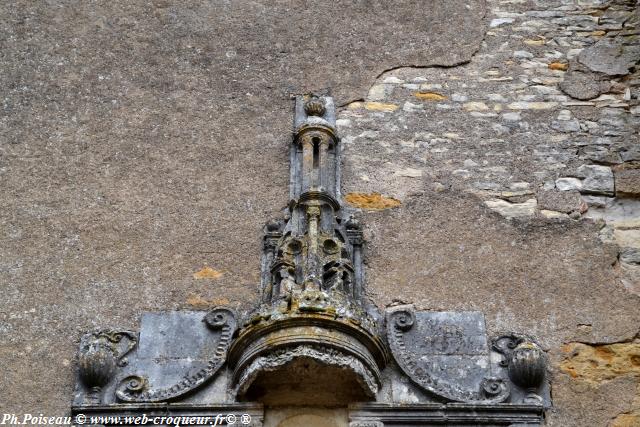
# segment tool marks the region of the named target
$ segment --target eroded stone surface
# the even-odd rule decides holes
[[[616,194],[617,194],[623,197],[640,197],[640,167],[636,168],[627,168],[615,171],[615,184]]]
[[[562,391],[558,394],[554,394],[554,409],[548,413],[547,424],[556,427],[580,427],[587,425],[613,427],[611,423],[618,417],[629,412],[634,404],[635,395],[639,389],[637,379],[632,376],[623,376],[597,385],[593,385],[575,380],[566,375],[558,375],[555,379],[556,389]]]
[[[580,71],[570,71],[565,78],[560,84],[559,87],[568,95],[576,99],[583,100],[587,100],[595,98],[601,93],[601,86],[598,81],[598,77],[594,74]]]
[[[566,359],[560,363],[560,369],[568,374],[573,378],[592,383],[598,383],[628,374],[640,377],[640,343],[629,342],[603,345],[591,345],[580,343],[570,343],[562,347],[562,351],[566,354]]]
[[[388,210],[366,215],[364,219],[371,234],[367,275],[371,289],[377,300],[386,305],[397,299],[413,302],[417,308],[435,310],[480,311],[486,314],[488,332],[508,330],[527,331],[539,339],[545,349],[559,348],[563,343],[578,340],[597,342],[613,342],[632,338],[640,328],[640,314],[636,309],[640,298],[630,292],[616,279],[612,266],[618,254],[603,246],[596,234],[596,228],[585,223],[548,223],[543,227],[516,222],[508,222],[497,215],[486,215],[484,207],[477,204],[472,196],[462,197],[448,190],[440,193],[430,192],[412,198],[399,209]],[[443,218],[455,219],[456,227],[443,227]],[[588,333],[577,327],[581,324],[589,324]]]
[[[579,193],[576,191],[541,190],[537,193],[538,205],[540,209],[562,212],[567,214],[573,212],[581,212],[586,210],[587,206],[582,200]]]
[[[625,427],[637,425],[640,414],[640,342],[630,341],[626,342],[602,345],[590,345],[576,342],[567,344],[562,347],[562,359],[558,366],[559,370],[566,375],[559,375],[557,381],[570,393],[560,396],[561,407],[551,418],[553,425],[564,425],[563,422],[574,425],[571,420],[569,408],[577,409],[590,401],[593,406],[586,409],[592,417],[594,425],[606,425],[610,427]],[[606,397],[616,396],[616,399],[602,400]],[[606,414],[615,414],[607,419]],[[571,396],[578,398],[573,401]]]

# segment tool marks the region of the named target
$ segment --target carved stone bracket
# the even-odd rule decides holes
[[[230,345],[233,334],[237,328],[235,316],[232,310],[225,308],[217,308],[206,314],[202,321],[212,330],[219,332],[217,345],[214,353],[203,368],[192,374],[184,376],[182,380],[170,386],[159,388],[152,388],[147,377],[142,374],[131,375],[123,379],[117,389],[116,395],[119,400],[127,402],[160,402],[173,400],[199,387],[211,379],[218,371],[225,362],[227,351]]]
[[[477,313],[439,313],[423,312],[419,313],[420,319],[416,319],[416,313],[412,306],[401,306],[390,309],[387,314],[387,335],[392,354],[401,369],[410,379],[427,392],[451,401],[486,404],[504,402],[509,397],[510,391],[509,385],[501,378],[490,374],[488,348],[484,334],[484,322]],[[451,374],[462,371],[469,374],[465,379]]]

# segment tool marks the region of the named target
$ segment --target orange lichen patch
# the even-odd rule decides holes
[[[640,413],[626,413],[620,415],[613,419],[609,427],[640,427]]]
[[[569,65],[568,63],[557,62],[553,62],[549,64],[548,63],[548,68],[552,70],[568,71]]]
[[[216,279],[220,278],[223,274],[222,272],[212,269],[211,267],[206,266],[194,274],[193,275],[194,279]]]
[[[198,295],[192,294],[187,298],[187,304],[192,307],[197,308],[203,309],[210,308],[223,305],[228,305],[230,301],[226,298],[215,298],[211,300],[207,300]]]
[[[621,343],[602,345],[591,345],[580,343],[569,343],[560,349],[568,356],[559,364],[561,370],[574,378],[592,383],[597,383],[615,378],[622,375],[634,374],[640,377],[640,343]]]
[[[416,92],[415,91],[414,96],[421,100],[428,101],[440,101],[445,100],[448,98],[447,97],[441,94],[434,92]]]
[[[399,206],[401,202],[394,198],[382,196],[381,194],[373,192],[374,193],[362,193],[352,192],[345,195],[345,200],[352,206],[364,209],[373,210],[380,210],[392,208]]]
[[[602,30],[597,30],[599,31],[594,31],[590,33],[592,37],[593,36],[600,37],[605,35],[606,33],[606,32]]]
[[[364,107],[365,105],[365,109],[372,111],[391,112],[395,111],[399,108],[398,105],[386,103],[376,102],[365,102]]]

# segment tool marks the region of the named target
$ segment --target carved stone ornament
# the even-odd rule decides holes
[[[390,307],[384,314],[366,296],[363,230],[354,210],[343,204],[340,189],[340,140],[337,135],[335,106],[331,97],[311,94],[296,96],[293,132],[290,147],[290,169],[289,204],[279,217],[264,225],[258,302],[239,319],[230,308],[218,307],[206,312],[189,310],[143,313],[139,332],[103,330],[87,334],[81,340],[78,358],[78,373],[72,414],[99,416],[208,416],[210,425],[239,425],[262,426],[265,408],[338,408],[350,427],[416,426],[429,425],[539,425],[550,403],[545,354],[531,338],[515,334],[504,334],[489,342],[481,312],[445,312],[417,311],[410,305]]]
[[[149,313],[144,316],[140,335],[130,332],[101,331],[85,335],[81,342],[78,358],[79,362],[79,376],[86,391],[84,402],[94,404],[118,401],[132,403],[166,402],[180,397],[200,387],[214,378],[224,363],[236,326],[235,314],[228,308],[216,308],[205,314],[197,312]],[[114,394],[104,394],[105,387]]]
[[[531,338],[524,335],[512,334],[505,334],[494,339],[492,345],[495,350],[504,356],[500,365],[507,367],[509,376],[514,383],[526,389],[528,393],[525,399],[526,403],[538,404],[542,403],[543,398],[536,392],[544,382],[547,366],[547,361],[545,353]]]
[[[235,314],[230,309],[224,308],[217,308],[207,313],[203,320],[207,327],[219,333],[215,350],[205,365],[194,372],[184,376],[182,380],[171,385],[157,388],[151,387],[148,378],[143,374],[132,375],[123,379],[117,389],[116,394],[119,400],[127,402],[160,402],[173,400],[199,387],[211,379],[218,371],[225,361],[227,351],[236,328]]]
[[[377,377],[359,360],[355,357],[346,354],[341,351],[308,345],[302,345],[295,347],[286,347],[256,358],[244,372],[245,377],[241,378],[239,383],[244,385],[244,387],[249,387],[254,378],[247,378],[251,376],[256,376],[262,371],[276,371],[291,362],[297,358],[303,358],[314,359],[319,362],[328,366],[334,366],[343,369],[348,369],[355,372],[362,388],[366,390],[368,395],[373,397],[378,390],[379,383]],[[245,393],[247,389],[240,389],[239,393]]]
[[[91,403],[98,403],[100,399],[100,393],[103,387],[112,380],[117,368],[127,365],[126,355],[134,348],[138,340],[136,333],[129,331],[101,330],[84,335],[81,340],[78,356],[79,375],[84,384],[91,390],[86,399]]]
[[[233,381],[240,398],[250,391],[252,383],[263,373],[283,369],[298,358],[310,359],[330,367],[338,366],[354,375],[356,379],[354,386],[369,398],[373,398],[381,385],[380,370],[385,366],[388,357],[378,329],[380,314],[364,295],[364,274],[362,262],[362,230],[340,201],[340,149],[335,127],[335,109],[331,97],[311,95],[296,97],[295,133],[291,148],[290,204],[283,221],[269,221],[264,230],[260,304],[246,318],[236,340],[230,350],[229,361],[234,370]]]
[[[398,365],[409,378],[426,391],[451,401],[486,404],[504,402],[509,397],[510,391],[509,385],[501,378],[492,375],[490,367],[490,355],[482,315],[478,313],[426,312],[416,312],[412,306],[398,306],[387,311],[387,333],[391,351]]]

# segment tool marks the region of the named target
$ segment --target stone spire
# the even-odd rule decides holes
[[[290,162],[291,173],[289,213],[287,224],[276,221],[268,223],[265,230],[261,288],[263,305],[277,307],[279,314],[299,310],[321,311],[331,305],[330,300],[340,300],[342,309],[351,305],[362,306],[362,234],[358,223],[347,214],[341,205],[339,188],[340,174],[339,140],[336,135],[334,106],[331,97],[297,96],[295,118],[295,133],[291,147]]]
[[[340,199],[340,148],[335,126],[335,109],[332,98],[325,96],[308,95],[296,97],[294,133],[290,149],[290,199],[288,212],[284,221],[271,221],[265,226],[263,252],[261,266],[261,301],[245,321],[238,339],[230,351],[231,364],[236,366],[234,377],[240,395],[247,391],[260,371],[257,361],[262,357],[278,359],[263,345],[250,349],[266,330],[296,330],[279,344],[293,355],[297,351],[331,366],[353,364],[358,383],[364,384],[364,395],[371,397],[377,391],[379,383],[379,370],[385,365],[387,356],[379,337],[379,312],[366,298],[363,291],[362,232],[359,224],[342,205]],[[336,362],[327,362],[328,358]]]

